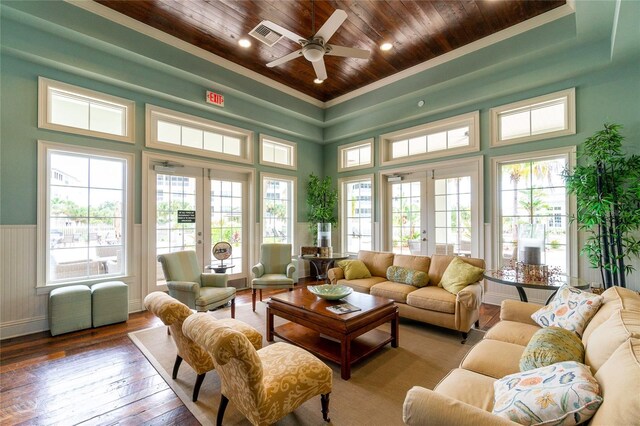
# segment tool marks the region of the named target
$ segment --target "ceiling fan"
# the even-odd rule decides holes
[[[327,74],[324,59],[324,55],[328,55],[363,59],[367,59],[371,52],[367,50],[327,44],[329,40],[347,18],[347,13],[343,10],[337,9],[322,26],[316,34],[308,38],[303,37],[270,21],[263,21],[261,24],[268,28],[268,29],[301,45],[301,49],[298,50],[266,64],[267,67],[274,67],[282,64],[302,56],[312,63],[314,69],[316,74],[317,80],[322,81],[327,78]],[[314,17],[314,11],[312,11],[312,32],[315,28]]]

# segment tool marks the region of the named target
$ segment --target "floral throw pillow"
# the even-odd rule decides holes
[[[580,337],[590,320],[595,314],[603,302],[602,296],[597,295],[581,291],[578,289],[566,285],[559,288],[554,300],[548,305],[535,312],[531,317],[534,321],[542,327],[555,326],[576,332]]]
[[[599,385],[592,375],[588,366],[574,361],[567,361],[519,373],[508,375],[494,383],[494,391],[495,399],[493,413],[494,414],[524,425],[576,425],[585,422],[592,417],[602,402]]]

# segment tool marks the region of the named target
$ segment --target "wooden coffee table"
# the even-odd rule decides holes
[[[340,364],[342,379],[349,380],[351,373],[351,365],[390,343],[395,348],[399,345],[398,324],[398,309],[392,300],[380,297],[355,292],[340,300],[330,301],[319,298],[304,288],[275,295],[267,302],[267,341],[272,342],[275,336],[308,350],[318,356]],[[359,311],[339,315],[331,312],[325,307],[347,302],[362,309]],[[274,328],[274,315],[291,321],[283,325]],[[375,328],[387,322],[391,323],[390,333]]]

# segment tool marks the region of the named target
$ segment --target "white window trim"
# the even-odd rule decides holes
[[[133,269],[132,257],[134,226],[133,222],[134,198],[135,155],[133,154],[100,149],[69,145],[39,140],[38,145],[38,189],[37,212],[38,223],[37,228],[37,277],[36,284],[37,294],[44,294],[55,288],[81,283],[86,284],[108,281],[118,278],[124,279],[131,278]],[[48,164],[47,155],[49,150],[55,150],[122,159],[126,161],[127,166],[126,181],[126,206],[123,223],[125,239],[125,251],[124,255],[126,268],[121,275],[111,275],[87,279],[82,279],[53,284],[47,284],[46,272],[49,265],[48,210],[49,191],[48,186]]]
[[[495,107],[490,109],[491,121],[491,147],[495,147],[541,140],[575,134],[576,130],[575,88],[568,89],[533,98],[526,99],[516,102]],[[500,139],[500,118],[503,113],[521,109],[525,110],[534,105],[565,97],[567,99],[566,104],[565,117],[566,129],[555,131],[504,140]]]
[[[131,100],[114,96],[50,79],[38,77],[38,127],[51,130],[94,137],[135,144],[135,102]],[[50,97],[50,89],[57,89],[71,93],[80,97],[90,98],[104,104],[112,104],[126,109],[125,120],[125,135],[119,135],[57,124],[51,122]]]
[[[372,138],[371,138],[344,145],[338,146],[338,172],[342,172],[362,169],[369,168],[374,166],[374,139]],[[357,147],[366,146],[364,145],[369,145],[371,154],[370,162],[350,167],[345,165],[346,163],[346,152],[351,149]]]
[[[146,104],[145,109],[146,124],[145,135],[145,146],[163,150],[189,154],[223,160],[244,163],[253,164],[253,132],[242,128],[220,123],[200,117],[183,113],[149,104]],[[236,137],[241,139],[241,152],[240,156],[233,155],[201,149],[161,142],[157,138],[157,122],[159,118],[172,123],[188,126],[200,130]]]
[[[436,158],[447,157],[464,153],[475,152],[480,151],[479,121],[479,110],[445,119],[420,125],[386,134],[380,135],[380,165],[382,166],[402,164]],[[453,129],[464,125],[469,125],[469,145],[467,146],[436,151],[394,159],[391,156],[391,144],[395,141]]]
[[[263,165],[293,170],[297,170],[297,144],[280,138],[274,137],[268,135],[260,134],[260,151],[259,155],[260,159],[259,163]],[[287,165],[279,163],[272,162],[264,160],[263,153],[263,142],[266,140],[273,143],[287,146],[291,148],[291,164]]]
[[[572,171],[576,165],[576,146],[569,146],[560,148],[515,154],[495,157],[491,158],[491,178],[493,205],[493,237],[491,246],[492,254],[492,269],[499,269],[499,262],[502,255],[501,244],[501,232],[499,223],[500,219],[501,203],[501,188],[499,178],[499,168],[503,163],[518,162],[516,161],[526,162],[532,159],[537,160],[562,156],[566,156],[568,168]],[[569,221],[567,248],[569,255],[566,274],[573,276],[578,276],[578,249],[579,245],[577,229],[575,221]],[[575,196],[567,194],[567,209],[566,213],[567,217],[571,217],[576,211],[576,201]]]
[[[264,224],[263,220],[264,214],[264,180],[268,179],[288,181],[292,182],[292,197],[291,195],[292,210],[291,215],[292,221],[290,225],[291,231],[290,229],[291,234],[290,243],[292,246],[292,255],[295,248],[295,237],[294,233],[296,228],[297,220],[297,176],[281,175],[262,172],[260,175],[260,229],[259,236],[261,245],[263,243],[264,229]]]
[[[371,238],[372,238],[370,251],[376,247],[376,241],[374,233],[375,203],[376,199],[375,192],[375,177],[373,173],[371,174],[360,175],[343,178],[338,179],[338,189],[339,211],[340,223],[344,224],[347,222],[346,209],[346,201],[343,196],[344,194],[344,186],[350,182],[368,180],[370,181],[372,187],[371,194]],[[341,252],[348,253],[346,249],[346,241],[348,237],[346,226],[341,226],[340,239],[338,247],[341,247]],[[358,253],[349,253],[353,255]]]

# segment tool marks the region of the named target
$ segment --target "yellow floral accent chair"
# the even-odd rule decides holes
[[[243,334],[204,315],[197,315],[185,319],[183,326],[184,334],[205,348],[211,354],[221,380],[221,399],[217,416],[217,425],[222,425],[224,413],[229,400],[233,401],[234,405],[253,425],[269,425],[293,411],[306,401],[320,394],[323,418],[328,423],[329,397],[332,387],[332,371],[328,366],[305,350],[289,344],[280,342],[256,350]]]
[[[152,292],[144,300],[144,306],[164,323],[169,329],[177,349],[177,353],[172,374],[173,379],[177,378],[178,371],[183,359],[188,363],[197,374],[192,400],[196,403],[199,391],[206,373],[214,369],[215,365],[210,355],[205,349],[183,334],[182,326],[185,319],[195,314],[189,307],[163,292]],[[217,324],[229,327],[245,335],[254,349],[260,349],[262,345],[262,335],[252,327],[241,321],[229,318],[218,320],[203,312],[202,316],[208,316]]]

